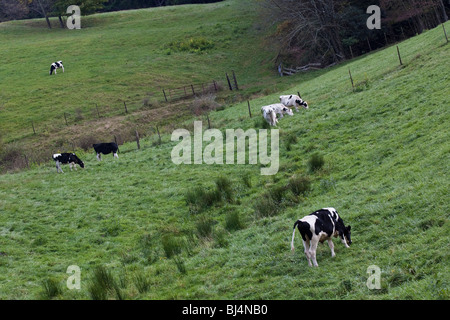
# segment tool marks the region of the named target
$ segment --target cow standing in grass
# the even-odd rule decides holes
[[[53,71],[56,75],[56,69],[61,68],[62,68],[64,74],[64,67],[62,63],[62,61],[58,61],[51,64],[51,65],[49,74],[52,75]]]
[[[263,118],[272,126],[276,126],[276,125],[278,121],[275,111],[271,106],[263,106],[261,109],[262,115],[263,113]]]
[[[100,162],[101,160],[101,154],[106,154],[113,153],[113,157],[116,158],[118,158],[118,153],[117,155],[118,149],[118,145],[114,142],[110,142],[112,143],[105,143],[93,144],[93,147],[97,155],[97,158]]]
[[[299,107],[304,107],[302,108],[308,109],[308,103],[301,98],[297,95],[284,95],[280,96],[280,103],[281,103],[287,107],[295,107],[295,108],[297,112],[299,111]]]
[[[76,166],[77,164],[82,168],[84,168],[84,163],[74,154],[76,153],[59,153],[57,154],[53,154],[52,158],[56,163],[57,173],[62,172],[60,173],[64,173],[61,167],[61,164],[69,164],[71,171],[74,166],[76,171],[77,170]]]
[[[343,244],[348,248],[351,243],[351,226],[346,227],[343,221],[339,216],[335,208],[325,208],[316,211],[296,221],[294,227],[291,244],[291,250],[294,251],[294,246],[295,228],[297,227],[303,239],[304,251],[308,261],[309,266],[312,266],[311,261],[312,260],[314,266],[318,266],[316,259],[316,253],[318,242],[322,243],[327,240],[333,257],[335,256],[334,245],[332,241],[332,237],[340,237]]]

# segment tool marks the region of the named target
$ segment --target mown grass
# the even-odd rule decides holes
[[[164,135],[162,145],[154,145],[151,139],[142,139],[139,152],[133,142],[120,146],[120,159],[106,158],[98,163],[93,153],[78,152],[86,165],[85,169],[58,175],[51,162],[22,172],[0,176],[0,286],[0,299],[34,299],[46,292],[47,298],[70,299],[297,299],[449,299],[448,210],[449,129],[448,96],[449,46],[444,44],[442,29],[437,28],[399,44],[405,66],[399,66],[395,48],[389,48],[324,71],[313,73],[316,77],[306,81],[300,76],[290,79],[299,83],[291,89],[249,101],[254,117],[249,119],[247,103],[237,103],[209,114],[213,127],[224,129],[254,127],[260,106],[275,102],[279,94],[301,91],[311,108],[280,120],[280,170],[275,176],[260,176],[260,165],[174,165],[169,157],[175,144]],[[298,233],[295,254],[289,250],[295,220],[321,207],[336,207],[345,223],[352,226],[352,246],[348,250],[335,240],[336,257],[332,259],[327,245],[319,246],[317,258],[320,268],[308,268]],[[221,198],[198,210],[191,210],[187,195],[197,188],[206,191],[221,190]],[[81,268],[81,291],[69,290],[64,286],[67,266],[76,264]],[[381,290],[369,290],[366,285],[370,264],[381,267]],[[90,291],[90,280],[99,279],[98,269],[116,284],[96,287],[95,296]],[[356,81],[368,80],[369,86],[353,91],[348,76],[349,67]],[[311,170],[309,163],[315,153],[322,157],[321,165]],[[52,285],[44,290],[42,285],[46,279],[52,279]],[[271,204],[261,205],[270,196]],[[192,121],[182,124],[192,129]]]

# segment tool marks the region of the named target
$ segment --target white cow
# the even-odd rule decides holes
[[[266,106],[266,107],[270,107],[273,109],[275,113],[279,115],[280,118],[284,118],[282,117],[286,114],[292,116],[294,115],[292,109],[291,109],[280,103],[276,104],[274,104]]]
[[[308,105],[307,102],[302,99],[297,95],[283,95],[281,96],[280,97],[280,102],[287,107],[295,107],[295,108],[298,113],[299,109],[299,106],[301,106],[305,108],[306,109],[308,109]]]
[[[275,110],[270,106],[263,106],[261,109],[262,115],[263,113],[263,118],[272,126],[276,126],[278,120],[276,116]]]

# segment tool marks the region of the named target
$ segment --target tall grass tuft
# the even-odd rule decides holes
[[[103,266],[97,266],[94,270],[93,275],[88,285],[88,290],[89,294],[93,300],[106,300],[109,293],[114,294],[118,300],[123,300],[124,298],[111,272]]]
[[[43,287],[42,296],[43,299],[51,299],[61,294],[62,292],[61,286],[59,282],[54,279],[51,278],[44,280],[42,284]]]
[[[178,254],[180,254],[182,249],[180,241],[175,237],[174,236],[169,234],[166,234],[162,236],[161,240],[164,252],[167,258],[170,258]]]
[[[213,227],[215,223],[216,222],[212,219],[206,216],[201,216],[203,217],[200,217],[196,224],[197,233],[199,237],[204,238],[211,238],[213,231]]]
[[[241,220],[238,212],[234,211],[228,213],[225,218],[225,229],[229,231],[234,231],[239,230],[244,228],[244,226]]]
[[[142,294],[148,292],[148,291],[150,288],[150,282],[148,278],[143,272],[140,272],[136,274],[133,279],[133,282],[136,287],[138,291],[138,292]]]
[[[308,162],[308,166],[310,171],[313,172],[315,172],[321,169],[325,163],[324,157],[320,154],[318,153],[314,153],[310,158]]]
[[[303,195],[307,193],[311,188],[311,182],[309,177],[299,176],[295,176],[291,178],[290,179],[287,186],[295,196]]]

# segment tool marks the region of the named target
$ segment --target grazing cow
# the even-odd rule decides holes
[[[56,163],[57,172],[59,172],[64,173],[61,167],[61,164],[69,164],[71,171],[72,169],[72,165],[77,170],[76,166],[77,164],[82,168],[84,168],[84,163],[74,154],[76,153],[60,153],[56,154],[53,154],[52,157],[53,159]]]
[[[299,109],[299,106],[301,106],[305,108],[306,109],[308,109],[308,105],[307,102],[302,99],[297,95],[283,95],[281,96],[280,97],[280,102],[287,107],[295,107],[295,108],[298,113]]]
[[[64,67],[62,63],[62,61],[59,61],[52,63],[50,69],[50,73],[48,74],[52,75],[53,71],[55,72],[56,75],[56,69],[61,68],[62,68],[62,69],[64,73]]]
[[[278,120],[276,116],[276,114],[274,110],[271,106],[263,106],[261,109],[263,116],[264,119],[272,126],[276,126]]]
[[[97,154],[97,158],[100,162],[101,160],[101,154],[108,154],[112,152],[114,158],[118,158],[118,153],[117,155],[118,150],[118,146],[116,143],[112,142],[110,143],[105,143],[93,144],[93,147],[95,151]]]
[[[342,243],[348,248],[351,243],[351,226],[346,227],[337,212],[335,208],[326,208],[315,211],[315,212],[296,221],[294,227],[291,244],[291,250],[294,251],[294,246],[295,228],[297,227],[303,239],[304,251],[308,261],[309,266],[311,266],[311,258],[314,266],[318,266],[316,259],[316,251],[318,243],[322,243],[327,240],[333,257],[335,256],[334,247],[332,240],[332,236],[341,238]]]
[[[293,116],[293,113],[291,109],[287,107],[280,103],[276,104],[274,104],[267,106],[266,106],[262,108],[268,107],[272,108],[276,114],[279,114],[279,117],[282,118],[286,114]]]

